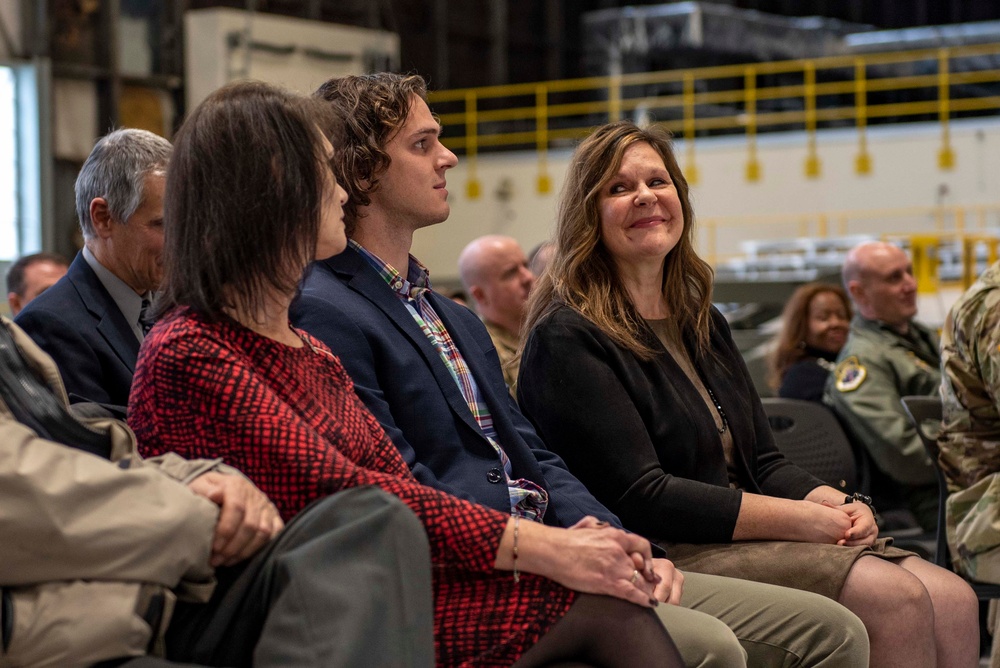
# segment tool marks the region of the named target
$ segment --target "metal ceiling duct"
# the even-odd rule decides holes
[[[672,4],[600,10],[586,13],[582,19],[585,48],[584,65],[588,74],[599,75],[734,63],[808,58],[846,53],[845,36],[874,29],[870,26],[821,17],[786,17],[712,3],[681,2]]]

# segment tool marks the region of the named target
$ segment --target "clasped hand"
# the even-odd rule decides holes
[[[852,546],[865,545],[870,546],[874,543],[878,535],[878,528],[871,508],[864,503],[856,501],[839,506],[839,509],[846,513],[851,519],[851,527],[842,541],[837,542],[841,545]]]
[[[283,528],[284,524],[276,508],[264,494],[248,480],[238,475],[229,475],[216,472],[206,472],[187,485],[192,492],[211,501],[221,508],[213,537],[211,563],[212,567],[233,565],[253,555]]]
[[[649,542],[641,537],[615,528],[588,515],[571,528],[567,537],[572,542],[563,553],[571,560],[565,573],[568,578],[559,580],[565,585],[582,592],[612,595],[645,606],[655,606],[661,601],[673,604],[679,603],[683,585],[683,576],[667,559],[653,559]]]
[[[866,504],[858,502],[836,505],[826,500],[813,504],[813,528],[818,533],[816,542],[824,542],[847,546],[857,546],[872,545],[877,537],[878,528],[871,510]]]

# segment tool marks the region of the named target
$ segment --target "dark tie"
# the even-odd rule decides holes
[[[151,307],[152,305],[150,300],[146,298],[143,298],[139,315],[138,322],[142,330],[143,336],[147,336],[154,323],[152,318]]]

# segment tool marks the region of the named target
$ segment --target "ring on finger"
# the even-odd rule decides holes
[[[631,577],[630,582],[632,585],[636,584],[639,578],[639,574],[638,570],[633,570],[633,573]]]

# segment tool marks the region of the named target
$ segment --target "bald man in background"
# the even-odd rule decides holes
[[[473,240],[462,251],[459,258],[459,273],[467,293],[473,300],[476,310],[481,317],[495,346],[503,368],[505,382],[513,395],[516,384],[518,369],[515,359],[520,341],[521,328],[526,314],[527,299],[536,278],[528,266],[528,260],[522,248],[514,238],[497,235],[487,235]]]
[[[916,286],[910,258],[902,249],[889,243],[872,241],[860,244],[849,252],[843,267],[843,282],[856,307],[848,340],[838,357],[838,364],[827,383],[824,400],[840,417],[857,442],[865,447],[878,469],[893,481],[923,529],[931,531],[936,528],[937,490],[935,473],[919,437],[904,411],[899,399],[907,395],[937,395],[941,380],[938,338],[933,331],[913,319],[917,315]]]

